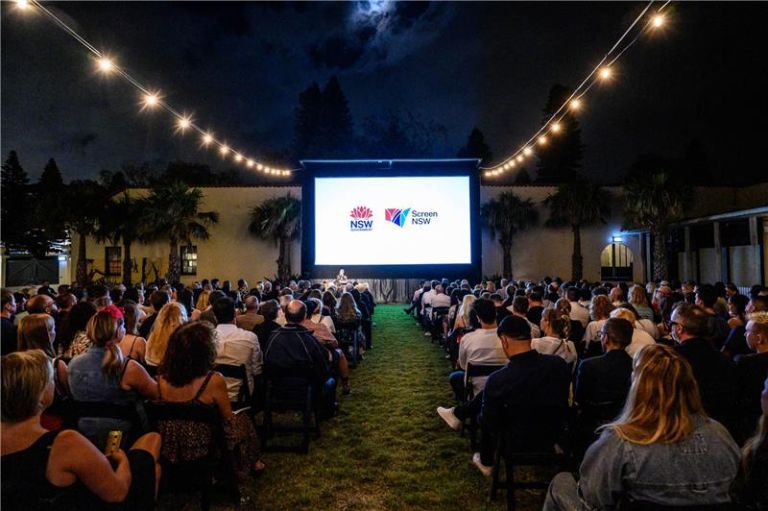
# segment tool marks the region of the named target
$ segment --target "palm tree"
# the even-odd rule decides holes
[[[292,197],[289,192],[285,197],[276,197],[266,200],[252,210],[249,232],[259,238],[272,241],[279,246],[279,253],[277,261],[278,279],[285,284],[290,280],[291,272],[291,242],[297,239],[301,232],[301,201],[297,198]]]
[[[100,242],[108,241],[116,245],[122,240],[124,250],[122,268],[122,283],[127,286],[132,283],[132,268],[131,247],[134,242],[140,240],[144,223],[142,216],[146,207],[146,201],[131,199],[126,191],[120,199],[107,202],[99,220],[98,228],[95,233],[96,239]]]
[[[154,239],[167,239],[169,243],[169,265],[166,277],[169,282],[178,282],[180,274],[180,266],[179,243],[191,245],[193,239],[206,240],[211,237],[207,227],[218,222],[219,215],[216,211],[200,212],[199,208],[203,197],[203,192],[197,188],[190,189],[186,184],[179,182],[174,182],[154,188],[147,199],[143,224],[147,228],[141,233],[141,238],[148,241]]]
[[[681,217],[685,209],[690,196],[690,189],[673,179],[669,173],[664,170],[650,174],[640,175],[628,180],[625,186],[625,193],[624,228],[647,228],[651,234],[653,242],[653,279],[658,280],[668,279],[668,271],[666,243],[668,227],[670,223]]]
[[[65,198],[61,212],[52,213],[62,215],[69,231],[77,233],[79,240],[78,257],[76,265],[76,281],[78,285],[83,286],[87,284],[88,279],[86,249],[86,239],[96,231],[98,219],[104,206],[106,194],[106,190],[93,180],[77,180],[70,183],[65,190]]]
[[[513,238],[518,231],[523,230],[536,223],[538,216],[531,199],[523,200],[510,191],[502,193],[496,198],[489,201],[481,206],[481,216],[489,229],[492,239],[498,239],[503,251],[503,278],[512,278],[511,250]]]
[[[599,222],[606,224],[606,219],[610,214],[610,194],[600,187],[591,183],[582,176],[578,178],[559,185],[556,192],[545,199],[544,204],[548,206],[550,214],[545,226],[550,227],[559,227],[570,226],[573,234],[572,269],[571,280],[576,281],[583,279],[583,257],[581,251],[581,228]]]

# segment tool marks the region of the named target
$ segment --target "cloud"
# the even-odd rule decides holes
[[[453,8],[445,4],[438,5],[428,2],[395,2],[386,0],[349,3],[346,26],[317,43],[308,46],[307,53],[311,61],[317,68],[342,69],[356,68],[362,70],[374,67],[394,65],[403,58],[417,51],[437,37],[441,29],[453,15]]]

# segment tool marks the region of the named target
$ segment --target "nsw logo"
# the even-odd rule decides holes
[[[370,208],[363,206],[358,206],[351,210],[350,215],[351,218],[350,223],[350,231],[371,231],[373,224],[373,212]]]
[[[411,208],[404,209],[390,208],[386,208],[385,211],[385,220],[389,221],[402,228],[405,224],[407,217],[411,210]]]

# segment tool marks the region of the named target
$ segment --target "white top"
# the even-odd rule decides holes
[[[217,351],[216,364],[240,365],[245,363],[249,389],[253,392],[255,375],[261,374],[263,361],[259,343],[255,334],[231,324],[219,324],[216,328],[216,347]],[[233,378],[225,378],[229,397],[231,401],[237,400],[237,396],[240,389],[241,381]]]
[[[576,348],[573,342],[569,340],[562,340],[554,337],[546,336],[534,339],[531,342],[531,348],[539,352],[539,353],[558,356],[564,359],[568,364],[572,364],[577,358]]]
[[[625,350],[630,357],[634,357],[639,350],[645,346],[655,344],[653,337],[645,331],[639,328],[635,328],[633,332],[632,340],[629,346]]]
[[[636,327],[641,329],[647,333],[654,339],[659,338],[659,333],[657,328],[653,321],[646,319],[641,319],[636,322]]]
[[[458,362],[460,368],[466,369],[467,364],[480,365],[504,365],[509,361],[502,347],[501,342],[496,333],[496,328],[486,329],[481,328],[466,334],[462,337],[459,347]],[[472,378],[474,392],[476,394],[484,388],[487,376]]]
[[[435,308],[440,307],[450,307],[451,303],[450,297],[444,293],[439,293],[441,294],[436,294],[431,297],[430,303],[431,307]]]
[[[607,319],[603,319],[601,320],[591,321],[586,327],[583,339],[584,342],[588,344],[595,342],[600,342],[599,334],[603,326],[607,321]]]
[[[571,306],[570,319],[575,321],[579,321],[582,325],[582,326],[586,327],[589,322],[590,317],[588,309],[584,307],[577,301],[569,301]]]
[[[423,293],[422,298],[422,312],[430,312],[431,306],[432,297],[436,295],[434,289],[430,289],[430,290]]]

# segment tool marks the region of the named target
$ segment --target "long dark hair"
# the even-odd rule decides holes
[[[216,350],[214,342],[215,331],[209,322],[195,322],[180,326],[171,334],[163,360],[157,372],[170,384],[175,387],[182,387],[190,383],[195,379],[205,375],[212,369],[216,356]]]

